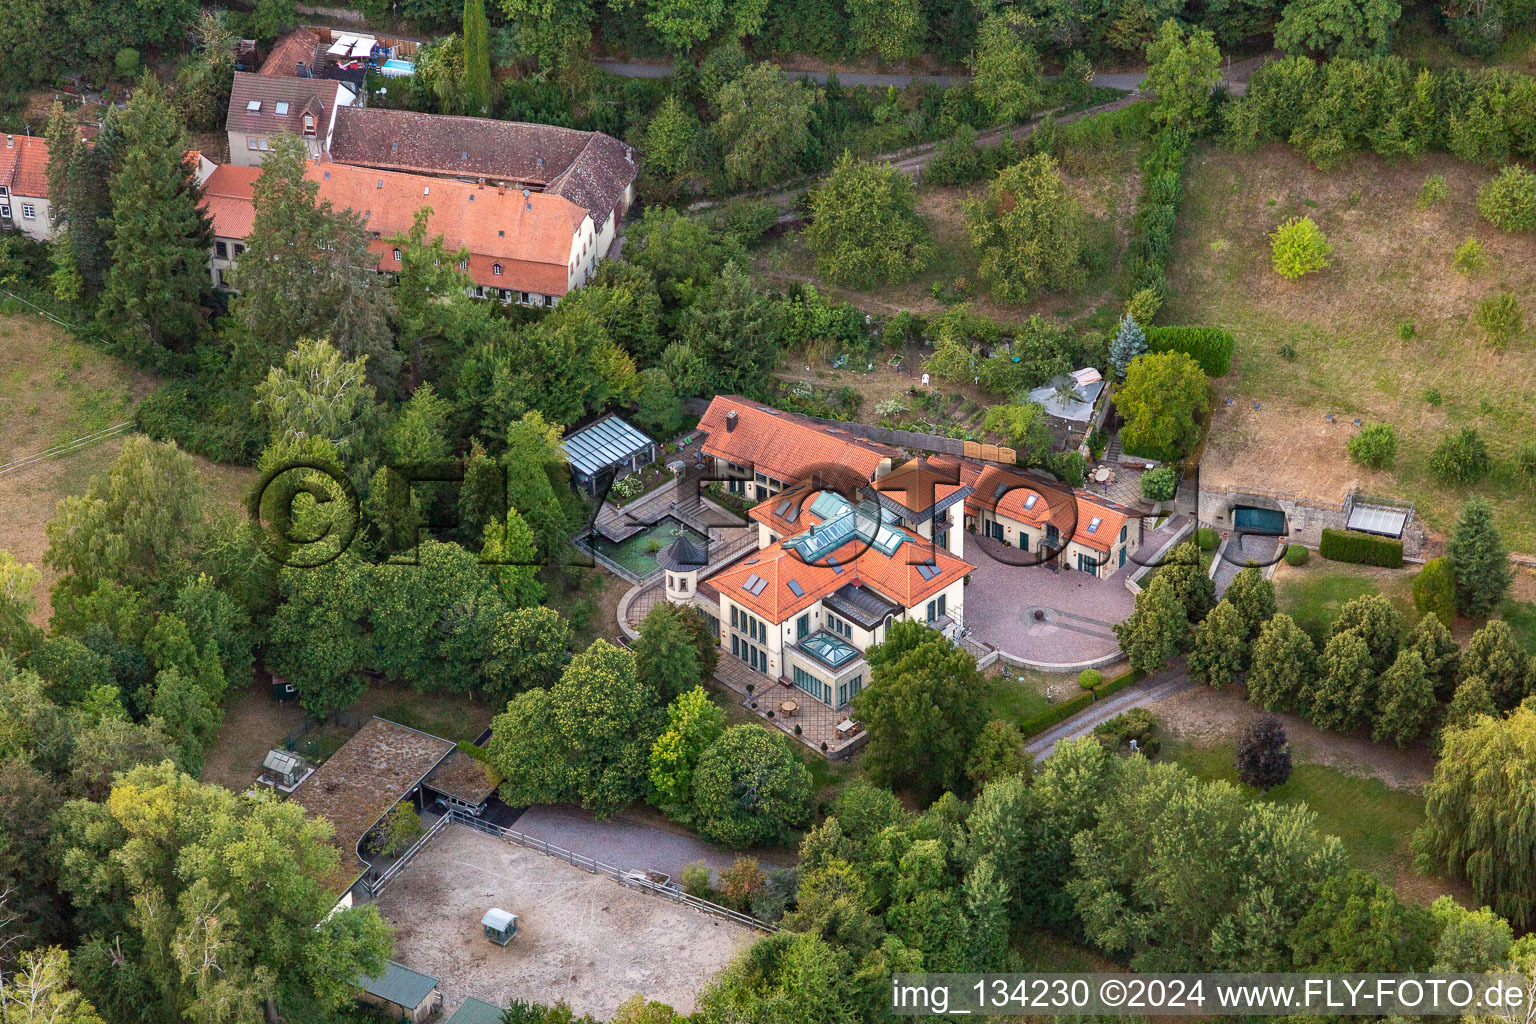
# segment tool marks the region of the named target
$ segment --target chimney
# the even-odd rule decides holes
[[[498,182],[497,189],[499,195],[505,195],[505,187],[504,183]]]
[[[7,139],[6,148],[14,148],[14,135],[7,135]]]
[[[309,77],[306,71],[306,64],[302,61],[298,61],[296,65],[296,77],[303,78]]]
[[[738,419],[738,415],[735,410],[731,410],[726,413],[725,421],[727,433],[733,432],[737,425]]]

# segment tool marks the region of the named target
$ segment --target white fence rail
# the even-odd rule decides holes
[[[415,856],[422,849],[452,820],[446,815],[441,818],[376,879],[364,883],[372,897],[377,897],[384,889]]]
[[[694,897],[673,886],[659,884],[637,874],[622,871],[612,866],[509,828],[496,825],[456,809],[449,812],[434,829],[449,821],[468,826],[484,833],[561,860],[588,872],[605,875],[621,884],[745,926],[771,933],[779,931],[777,926],[712,902]],[[390,870],[398,870],[399,864]]]
[[[122,423],[91,433],[38,453],[0,465],[0,477],[5,476],[40,463],[49,459],[65,455],[107,439],[131,431],[134,425],[133,421],[127,421]]]

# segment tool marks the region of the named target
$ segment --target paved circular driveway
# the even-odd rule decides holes
[[[1102,581],[1085,573],[1063,569],[1057,571],[1041,566],[1020,567],[999,561],[988,552],[998,548],[998,541],[968,533],[964,545],[964,558],[976,565],[965,593],[964,621],[972,636],[1034,666],[1066,667],[1115,658],[1120,648],[1111,626],[1129,616],[1135,601],[1119,577]]]

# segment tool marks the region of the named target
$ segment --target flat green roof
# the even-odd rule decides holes
[[[393,1004],[413,1010],[422,1004],[438,985],[438,979],[411,969],[391,960],[382,975],[375,977],[362,977],[358,982],[365,992]]]
[[[468,997],[445,1024],[500,1024],[503,1013],[502,1009],[474,997]]]

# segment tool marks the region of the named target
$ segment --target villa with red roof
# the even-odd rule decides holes
[[[709,567],[707,553],[685,535],[659,554],[666,600],[699,608],[714,622],[723,651],[769,682],[788,682],[831,708],[841,708],[870,681],[864,651],[883,640],[893,622],[918,621],[955,637],[964,624],[968,577],[978,566],[965,555],[965,536],[969,531],[1038,556],[1057,570],[1081,572],[1106,581],[1141,543],[1141,522],[1134,510],[1016,469],[945,455],[909,458],[901,450],[736,396],[716,396],[701,419],[702,449],[729,493],[755,503],[747,513],[758,529],[757,549],[722,567]],[[971,557],[994,561],[980,550]]]

